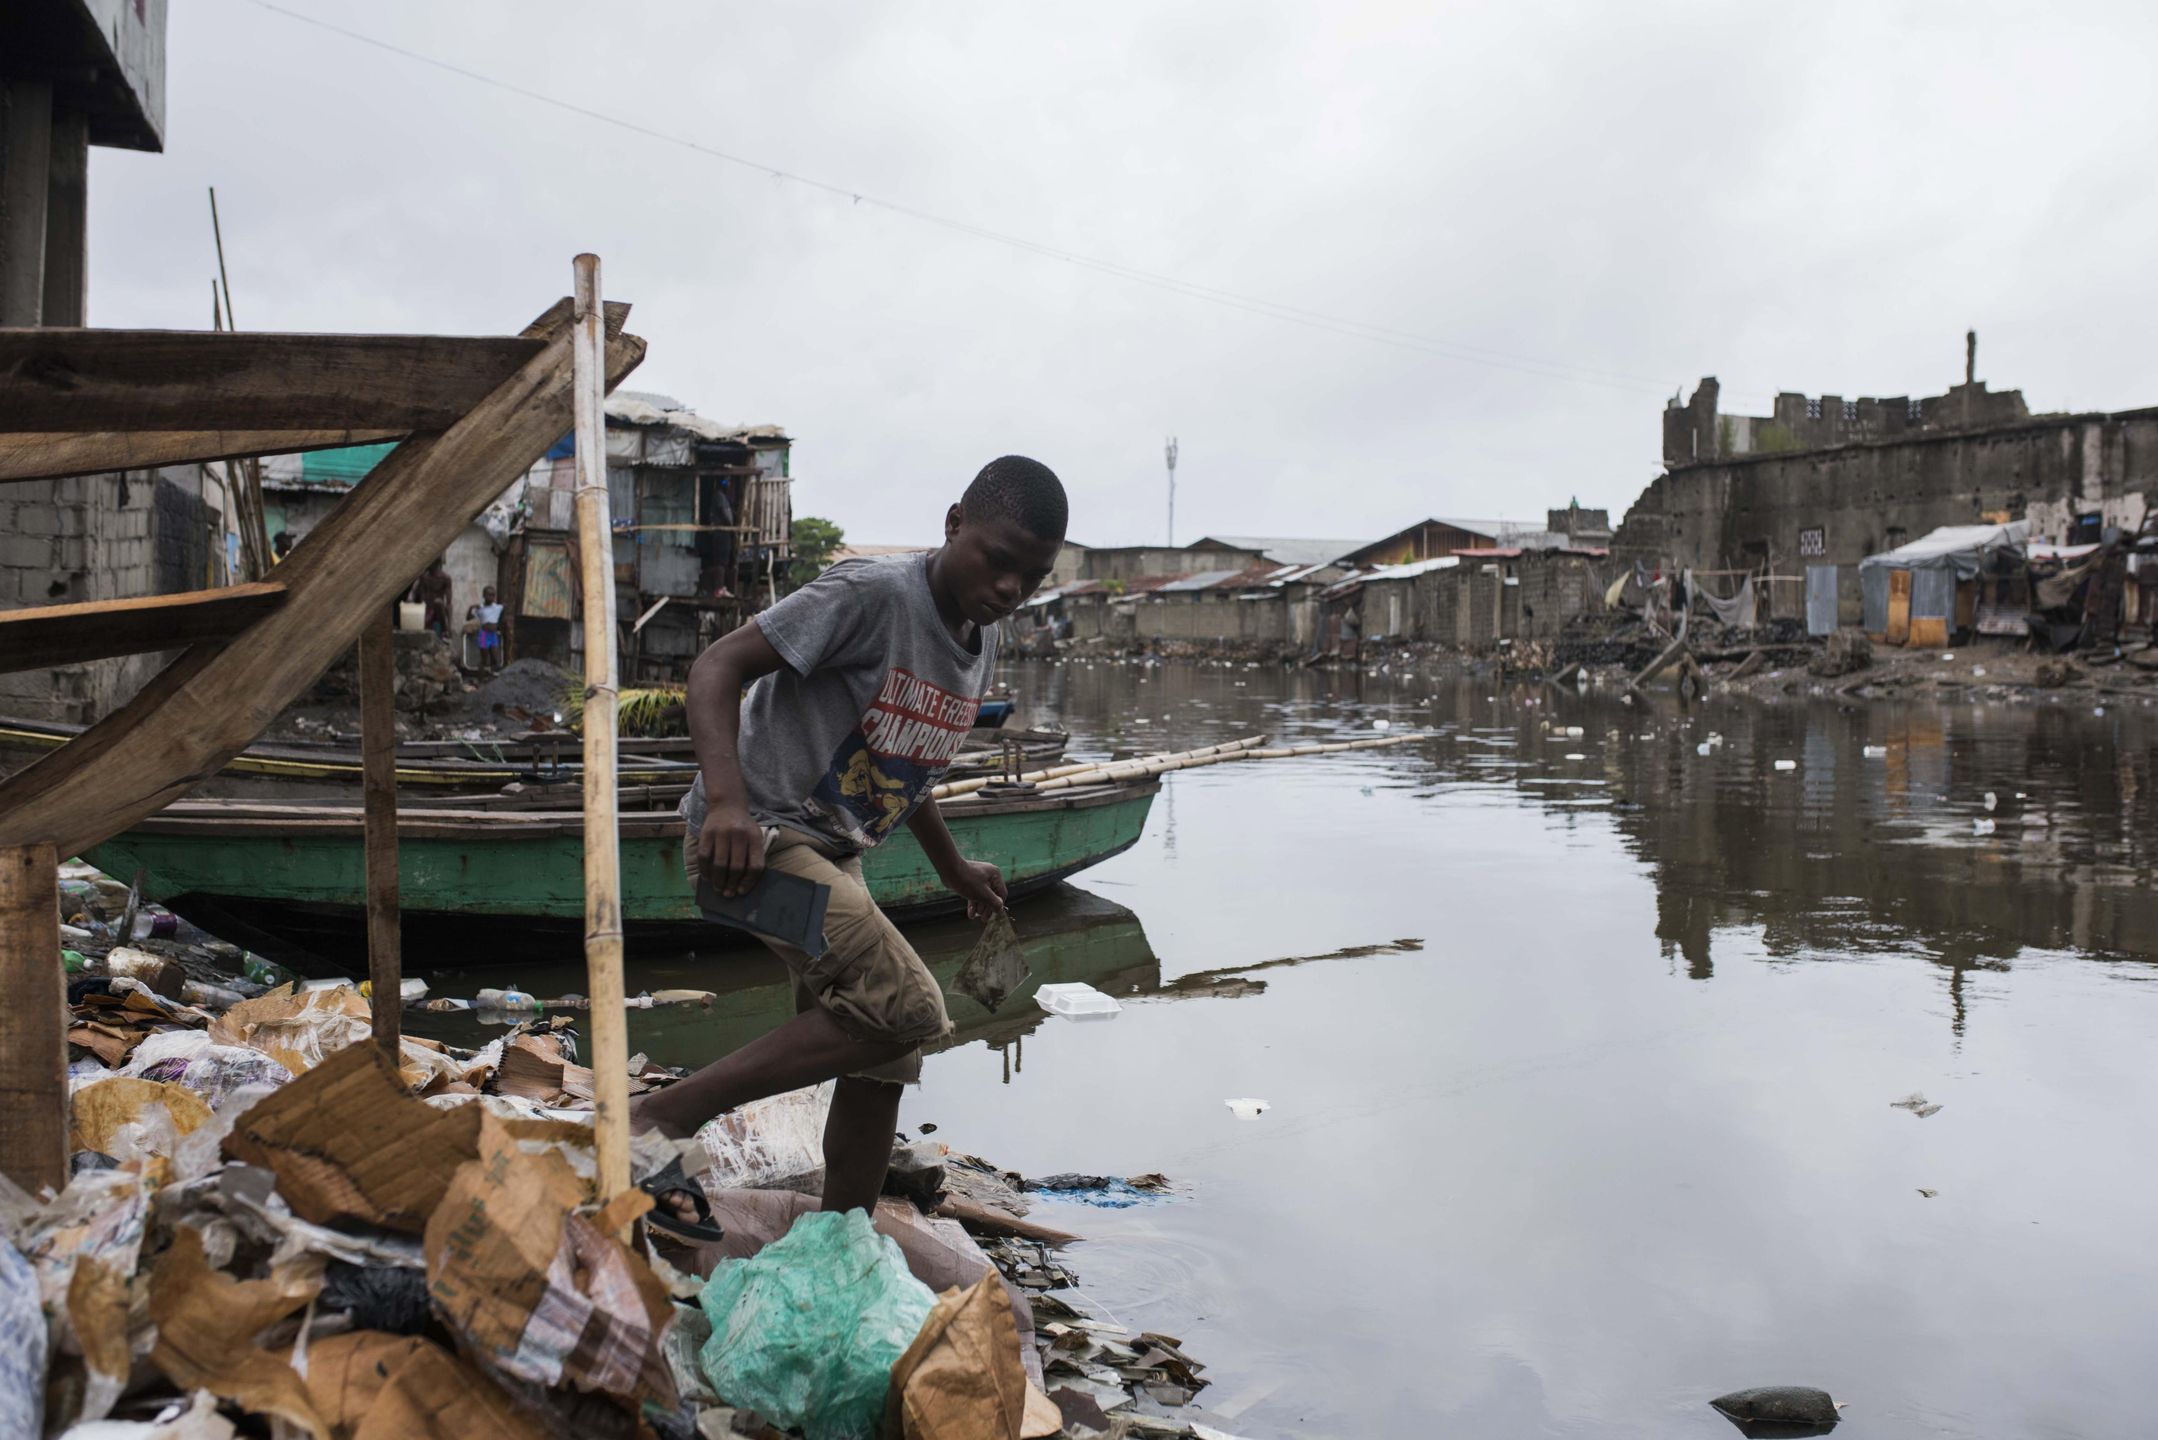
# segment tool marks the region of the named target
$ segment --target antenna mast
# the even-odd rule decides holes
[[[1175,473],[1178,455],[1178,441],[1172,436],[1166,440],[1165,451],[1168,476],[1167,509],[1167,545],[1174,549],[1174,519]]]

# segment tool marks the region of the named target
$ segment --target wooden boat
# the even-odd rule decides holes
[[[489,795],[510,787],[560,786],[573,807],[582,774],[580,740],[563,732],[478,741],[410,741],[398,745],[397,782],[400,791],[423,803],[455,803],[456,797]],[[361,769],[357,745],[320,741],[283,741],[250,746],[192,792],[193,797],[265,802],[358,803]],[[697,774],[691,742],[687,738],[629,739],[620,740],[619,779],[623,788],[650,787],[656,801],[672,786],[676,798]],[[1060,731],[976,731],[952,768],[956,776],[983,772],[1001,765],[1004,741],[1016,744],[1022,763],[1032,768],[1060,757],[1070,737]],[[0,774],[10,773],[58,749],[82,731],[80,726],[0,718]]]
[[[146,895],[212,933],[305,969],[364,956],[363,814],[358,807],[283,806],[209,800],[179,802],[85,853],[112,875],[142,876]],[[503,966],[576,949],[583,933],[582,814],[573,811],[402,809],[398,818],[399,883],[405,953],[442,963]],[[1037,891],[1131,847],[1142,832],[1159,780],[1145,778],[1016,797],[965,796],[945,802],[942,810],[963,854],[998,864],[1015,896]],[[634,946],[710,944],[716,929],[699,918],[681,868],[681,821],[670,811],[647,810],[620,817],[624,925]],[[958,908],[909,834],[900,831],[864,858],[872,893],[894,919],[930,916]]]

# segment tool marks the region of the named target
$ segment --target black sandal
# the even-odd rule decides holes
[[[724,1228],[713,1220],[709,1200],[700,1186],[685,1173],[678,1155],[674,1160],[639,1182],[639,1187],[652,1197],[656,1204],[643,1217],[646,1224],[686,1243],[715,1243],[724,1239]],[[674,1194],[686,1195],[691,1199],[696,1213],[695,1221],[684,1221],[665,1204],[666,1197]]]

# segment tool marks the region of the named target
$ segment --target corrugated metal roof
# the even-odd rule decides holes
[[[1419,561],[1373,568],[1354,578],[1366,581],[1386,581],[1413,578],[1420,575],[1457,566],[1460,562],[1460,555],[1448,555]]]
[[[1239,549],[1255,551],[1280,564],[1321,566],[1369,543],[1365,540],[1355,540],[1209,535],[1192,544],[1215,543]]]
[[[668,425],[686,430],[705,440],[747,442],[761,440],[788,440],[784,427],[776,425],[725,425],[701,416],[672,397],[651,392],[618,390],[606,398],[605,413],[609,420],[636,426]]]

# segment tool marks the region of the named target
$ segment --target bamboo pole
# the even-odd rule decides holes
[[[69,1116],[66,1077],[67,1010],[60,955],[57,856],[50,843],[0,849],[0,998],[0,1116],[0,1172],[35,1197],[41,1187],[61,1188],[67,1182]]]
[[[605,343],[598,257],[587,252],[574,260],[573,389],[576,481],[575,505],[579,537],[585,680],[583,718],[587,991],[591,998],[598,1193],[604,1204],[629,1188],[628,1052],[620,888],[617,770],[616,594],[604,431]]]
[[[1119,765],[1127,765],[1147,761],[1180,759],[1246,749],[1263,743],[1266,736],[1254,736],[1188,751],[1134,758],[1123,761],[1075,762],[1023,774],[1021,781],[1038,784],[1042,782]],[[948,782],[935,788],[931,794],[939,801],[956,798],[973,793],[998,780],[999,776],[989,775]]]
[[[366,926],[373,1034],[377,1044],[395,1065],[401,1050],[401,951],[397,829],[394,641],[390,609],[384,608],[362,629],[358,643],[366,903]]]
[[[1254,748],[1261,737],[1227,746],[1208,747],[1200,751],[1156,755],[1081,767],[1067,767],[1068,773],[1036,782],[1037,791],[1046,793],[1095,784],[1112,783],[1223,763],[1394,747],[1431,738],[1421,732],[1340,742],[1315,742],[1269,749]]]

